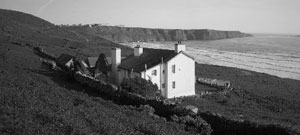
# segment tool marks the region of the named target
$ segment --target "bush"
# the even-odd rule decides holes
[[[191,133],[195,133],[201,135],[209,135],[211,134],[213,130],[209,124],[204,120],[201,117],[197,116],[194,118],[188,115],[183,117],[178,117],[177,115],[173,115],[172,117],[171,115],[171,120],[179,123],[184,126],[185,130],[190,132]]]
[[[152,83],[150,80],[146,80],[142,78],[136,77],[137,78],[129,79],[124,79],[122,83],[121,84],[122,89],[127,91],[130,92],[135,93],[141,95],[145,97],[155,97],[158,90],[158,86],[157,85]]]

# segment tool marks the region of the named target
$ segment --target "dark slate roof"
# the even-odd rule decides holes
[[[137,56],[131,55],[123,60],[119,66],[119,68],[124,69],[131,70],[132,68],[134,72],[140,72],[145,70],[145,64],[147,65],[147,69],[151,68],[157,65],[162,62],[162,58],[164,62],[166,62],[171,59],[177,55],[174,50],[153,49],[151,48],[143,48],[143,53],[141,56]],[[182,53],[186,55],[186,53],[182,52],[180,53]],[[189,57],[193,59],[193,58],[187,55]]]
[[[87,59],[87,63],[88,63],[90,67],[95,67],[96,63],[98,59],[98,57],[88,57]],[[106,57],[108,64],[111,65],[111,60],[112,62],[111,58],[112,57]],[[121,57],[121,59],[124,59],[126,57]]]
[[[95,67],[96,63],[98,59],[98,57],[88,57],[88,60],[87,58],[89,66],[91,67]],[[107,61],[110,66],[111,63],[111,57],[106,57]]]
[[[97,59],[99,58],[97,57],[88,57],[87,60],[88,65],[91,67],[95,67]]]
[[[64,65],[68,62],[74,58],[74,56],[67,54],[62,54],[56,59],[56,63],[61,64],[59,65]]]

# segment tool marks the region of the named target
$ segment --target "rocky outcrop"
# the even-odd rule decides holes
[[[92,27],[85,27],[91,32],[109,40],[111,40],[117,42],[130,42],[141,41],[145,42],[158,41],[168,41],[189,40],[213,40],[222,39],[233,38],[248,37],[253,35],[249,34],[242,33],[238,31],[220,31],[218,30],[200,29],[183,30],[179,29],[160,29],[138,28],[124,27],[108,26],[96,26]]]

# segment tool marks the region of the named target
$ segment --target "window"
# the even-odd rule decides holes
[[[163,83],[162,86],[162,88],[165,88],[165,83]]]
[[[175,73],[175,65],[172,65],[172,72]]]
[[[157,74],[157,70],[153,70],[152,73],[153,76],[156,76]]]
[[[175,81],[173,81],[172,84],[172,88],[175,89]]]

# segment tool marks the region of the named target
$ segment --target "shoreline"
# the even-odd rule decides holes
[[[236,68],[244,70],[255,71],[255,72],[264,73],[282,78],[294,79],[295,80],[300,80],[300,57],[294,55],[290,55],[279,53],[266,53],[266,54],[250,52],[246,53],[235,51],[227,51],[210,48],[192,48],[187,45],[187,53],[194,57],[197,63],[204,64]],[[138,44],[143,47],[161,49],[166,49],[173,50],[171,42],[166,43],[158,42],[139,42],[141,43],[133,42],[119,44],[132,48]]]

